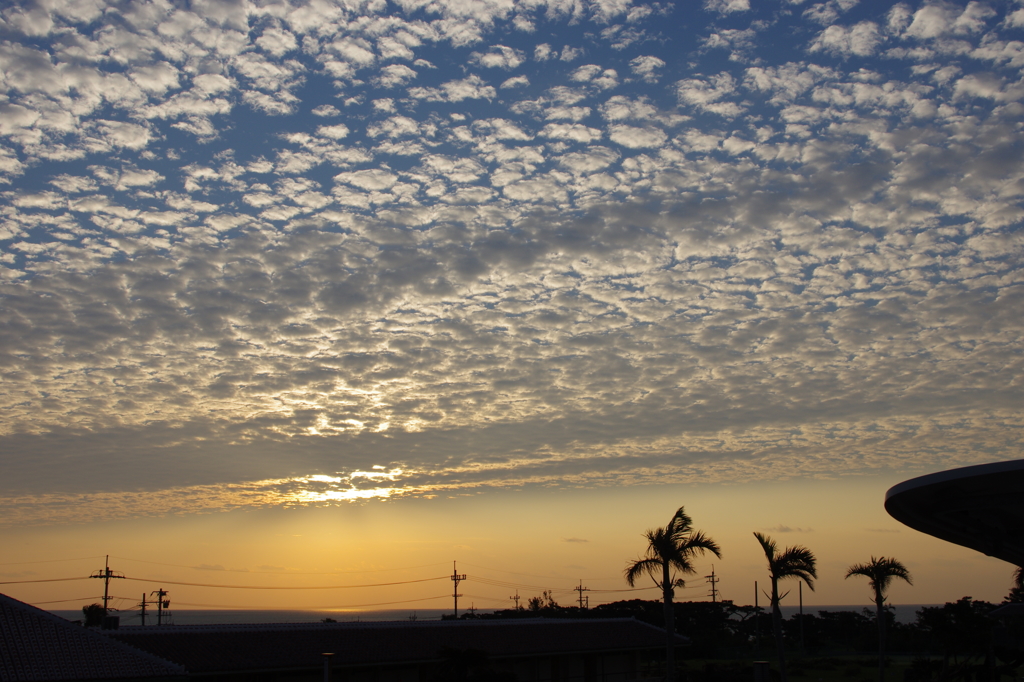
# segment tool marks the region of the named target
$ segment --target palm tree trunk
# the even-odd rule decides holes
[[[663,567],[663,579],[664,621],[666,633],[665,682],[675,682],[675,665],[674,661],[675,637],[673,599],[673,591],[671,581],[669,562],[664,562]]]
[[[780,682],[787,682],[787,678],[784,647],[784,640],[781,611],[779,604],[780,600],[778,594],[777,580],[773,576],[772,583],[772,594],[771,598],[772,606],[772,613],[773,631],[776,644],[780,676]]]
[[[878,666],[879,678],[879,682],[884,682],[885,676],[885,622],[884,599],[881,594],[876,594],[876,618],[878,622],[879,638],[879,661]]]

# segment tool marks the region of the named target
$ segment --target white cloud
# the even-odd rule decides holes
[[[656,83],[659,77],[659,70],[664,67],[666,63],[658,57],[650,56],[640,56],[630,60],[630,66],[633,73],[639,77],[645,82],[650,83]]]
[[[545,43],[536,46],[534,50],[534,59],[538,61],[546,61],[557,56],[556,52],[552,49],[550,45]]]
[[[828,0],[827,2],[814,4],[802,13],[804,17],[814,22],[824,26],[828,26],[832,24],[844,13],[848,11],[858,4],[857,0]]]
[[[970,74],[958,79],[954,87],[955,98],[960,99],[975,97],[980,97],[1000,101],[1008,99],[1019,99],[1024,96],[1024,92],[1018,92],[1008,98],[1003,90],[1003,80],[991,74]]]
[[[600,74],[602,70],[602,67],[592,64],[577,67],[570,75],[570,79],[577,82],[587,82],[592,80]]]
[[[447,101],[456,102],[468,99],[492,99],[496,97],[496,92],[494,87],[488,85],[479,77],[474,74],[458,81],[450,81],[442,85],[441,88],[445,93]]]
[[[509,70],[519,67],[525,60],[525,54],[520,50],[501,45],[495,45],[490,47],[488,52],[484,53],[476,52],[471,53],[469,57],[469,62],[486,68],[498,68]]]
[[[616,124],[609,127],[609,138],[616,143],[629,148],[644,148],[659,147],[663,145],[667,139],[667,135],[663,130],[651,126],[637,127],[620,124]]]
[[[406,41],[400,40],[392,36],[383,36],[377,40],[376,46],[381,58],[385,60],[392,59],[400,59],[412,61],[415,57],[415,53],[411,48],[418,45],[421,42],[417,39],[410,44]]]
[[[485,119],[476,121],[473,125],[475,129],[484,132],[488,135],[500,140],[516,140],[525,141],[533,138],[520,127],[513,122],[505,119]]]
[[[202,74],[193,78],[193,83],[194,87],[197,91],[206,95],[217,94],[230,91],[235,87],[234,81],[220,74]]]
[[[749,11],[750,7],[749,0],[705,0],[704,5],[704,9],[709,12],[714,12],[723,15],[739,12]]]
[[[501,83],[500,89],[506,89],[522,87],[526,87],[530,85],[529,79],[524,75],[520,75],[508,79]]]
[[[5,136],[14,135],[31,126],[39,120],[40,116],[38,112],[17,104],[12,104],[0,102],[0,134]]]
[[[556,106],[547,109],[544,113],[545,120],[570,120],[578,122],[590,116],[592,110],[588,107],[577,107]]]
[[[311,113],[319,117],[334,117],[340,115],[341,111],[332,105],[319,105],[311,110]]]
[[[603,135],[599,129],[592,128],[579,124],[546,124],[538,135],[548,138],[566,140],[588,144],[600,139]]]
[[[90,178],[83,176],[74,176],[67,174],[61,174],[49,182],[62,191],[69,194],[96,190],[97,184]]]
[[[744,78],[744,85],[749,88],[771,93],[771,101],[776,103],[789,102],[809,91],[816,83],[837,77],[831,71],[817,66],[792,63],[788,63],[777,67],[752,67],[747,69]]]
[[[144,149],[152,138],[152,133],[147,126],[128,122],[104,120],[98,120],[94,125],[106,144],[114,148],[124,148],[136,150]]]
[[[557,183],[545,178],[538,178],[511,183],[502,188],[502,194],[509,199],[530,203],[553,203],[558,204],[566,202],[568,198],[566,190]]]
[[[607,168],[618,160],[619,154],[613,150],[606,147],[594,145],[585,152],[578,152],[567,154],[558,158],[558,164],[575,174],[590,174]]]
[[[371,124],[366,130],[367,134],[373,137],[385,136],[389,138],[394,138],[404,136],[414,136],[419,134],[420,130],[420,126],[418,122],[411,118],[403,116],[393,116],[386,120],[378,123]]]
[[[349,131],[348,127],[343,124],[336,124],[338,125],[326,126],[319,126],[316,131],[317,135],[334,139],[341,139],[348,136]]]
[[[899,2],[890,9],[886,16],[886,30],[890,33],[897,35],[902,34],[910,24],[913,18],[913,15],[909,6],[905,3]]]
[[[256,44],[265,51],[277,57],[281,57],[289,52],[296,50],[298,46],[295,36],[289,31],[276,27],[268,27],[256,41]]]
[[[377,86],[385,88],[391,88],[403,86],[418,75],[412,68],[399,64],[392,64],[381,69],[378,75],[374,77],[374,82]]]
[[[254,108],[266,114],[274,116],[281,116],[288,115],[294,112],[298,98],[287,92],[269,94],[256,91],[250,91],[242,93],[242,100]]]
[[[357,68],[366,67],[375,63],[377,58],[370,42],[362,38],[352,37],[347,37],[332,42],[326,47]]]
[[[561,61],[570,62],[575,60],[584,54],[584,50],[581,48],[575,48],[565,45],[561,51],[559,58]]]
[[[608,121],[618,121],[630,119],[651,119],[657,115],[658,110],[645,99],[631,100],[624,96],[618,95],[612,97],[599,107],[602,116]]]
[[[744,106],[731,102],[722,102],[721,100],[736,93],[736,84],[730,73],[723,72],[706,79],[687,79],[676,82],[676,91],[680,102],[691,106],[699,110],[720,115],[726,117],[735,117],[744,111]]]
[[[130,73],[131,79],[141,88],[150,94],[162,95],[169,89],[179,88],[178,69],[166,62],[159,62],[155,64],[135,68]]]
[[[921,39],[933,39],[949,34],[973,34],[984,30],[987,19],[995,16],[995,12],[985,4],[971,0],[962,11],[953,5],[943,4],[928,4],[916,11],[910,24],[906,31],[906,35]]]
[[[882,39],[877,26],[874,22],[864,21],[849,28],[836,25],[830,26],[816,36],[809,47],[810,52],[824,51],[841,55],[869,56],[875,53]]]
[[[422,167],[432,174],[438,175],[452,182],[459,183],[465,183],[474,182],[484,174],[485,170],[482,165],[472,159],[456,158],[435,154],[429,154],[422,159]]]
[[[398,176],[393,173],[384,170],[376,169],[368,169],[357,171],[347,172],[339,174],[334,177],[335,182],[341,182],[352,185],[367,191],[388,189],[395,185],[398,181]]]

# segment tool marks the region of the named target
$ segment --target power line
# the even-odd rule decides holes
[[[91,600],[100,598],[101,597],[92,596],[90,597],[71,599],[56,600],[41,602],[34,602],[33,605],[35,606],[51,604],[73,602],[79,602]]]
[[[90,560],[99,558],[104,555],[98,555],[96,556],[67,559],[61,559],[43,560],[19,562],[8,562],[0,563],[0,566],[25,565],[28,564],[47,563],[64,562]]]
[[[499,569],[491,567],[486,567],[470,563],[464,561],[464,564],[476,568],[510,574],[541,578],[546,580],[552,577],[533,574],[509,571],[504,569]],[[619,580],[623,578],[620,574],[612,577],[588,577],[587,580]]]
[[[30,580],[10,581],[0,582],[0,585],[15,584],[40,583],[54,582],[71,581],[82,580],[89,579],[89,575],[84,577],[61,578],[49,579],[38,579]]]
[[[126,579],[140,582],[161,583],[184,586],[191,586],[230,589],[288,590],[344,589],[391,586],[427,582],[437,580],[443,580],[451,576],[440,576],[431,578],[383,583],[354,585],[305,586],[252,586],[196,583],[170,580],[128,577]]]
[[[395,601],[364,604],[355,604],[320,606],[302,609],[283,609],[290,611],[319,611],[333,609],[358,608],[372,606],[377,606],[410,603],[450,598],[450,594],[430,597]],[[279,610],[262,606],[195,603],[176,601],[179,606],[189,606],[209,608],[220,608],[236,610],[251,610],[266,611]]]
[[[370,606],[379,606],[397,604],[408,603],[450,598],[450,595],[445,595],[416,599],[368,604],[346,605],[320,606],[321,609],[360,608]]]
[[[256,571],[224,569],[225,572],[231,572],[276,575],[334,575],[359,574],[409,570],[444,565],[448,562],[437,562],[432,564],[404,567],[377,569],[371,569],[355,571],[312,572],[284,571]],[[205,569],[199,566],[193,566],[135,559],[110,555],[112,558],[140,563],[197,570],[216,570],[214,569]]]

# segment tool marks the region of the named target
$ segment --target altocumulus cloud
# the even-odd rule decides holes
[[[0,500],[5,524],[138,513],[177,514],[557,485],[583,487],[855,474],[896,467],[907,471],[1016,456],[1021,448],[1022,239],[1024,18],[1014,3],[824,3],[797,9],[715,0],[698,9],[632,2],[493,4],[228,3],[50,2],[0,9]]]

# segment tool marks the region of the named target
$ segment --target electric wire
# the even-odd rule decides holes
[[[354,585],[308,586],[258,586],[211,584],[164,580],[158,580],[143,578],[125,577],[125,579],[134,581],[185,586],[231,589],[287,590],[343,589],[377,587],[400,585],[418,583],[448,579],[449,575],[431,578],[383,583]]]
[[[270,611],[278,610],[291,611],[314,611],[318,612],[333,609],[343,609],[410,603],[451,598],[451,595],[440,595],[440,596],[367,604],[351,604],[341,605],[319,606],[302,609],[273,609],[262,606],[211,604],[174,601],[177,606],[191,606],[207,608],[221,608],[235,610],[247,610]]]
[[[550,579],[552,576],[545,576],[534,574],[516,572],[477,565],[467,562],[461,561],[458,563],[468,566],[485,570],[493,571],[515,575],[519,575],[546,579]],[[620,575],[613,578],[586,578],[590,580],[619,579]]]
[[[22,565],[31,564],[46,563],[65,562],[87,560],[103,558],[100,554],[99,556],[65,559],[37,560],[38,561],[8,562],[0,563],[0,566]]]
[[[86,576],[84,577],[58,578],[48,579],[38,579],[14,581],[6,581],[0,582],[0,585],[18,584],[39,583],[55,582],[72,581],[90,579]]]
[[[356,571],[310,572],[275,571],[255,571],[224,569],[225,572],[232,572],[256,574],[281,575],[336,575],[372,573],[427,568],[442,565],[447,565],[448,562],[438,562],[430,564],[405,567],[378,569],[372,569]],[[214,569],[205,569],[201,567],[150,561],[110,555],[110,558],[148,564],[197,570],[216,570]]]
[[[378,583],[347,585],[288,586],[248,585],[236,585],[152,579],[123,576],[124,579],[140,582],[221,589],[278,590],[321,590],[383,587],[421,583],[449,579],[448,575],[429,578]],[[487,586],[514,589],[535,590],[548,593],[553,596],[564,597],[578,591],[577,587],[548,587],[474,575],[470,575],[464,580]],[[453,595],[365,604],[326,606],[317,609],[346,609],[420,602],[448,598]],[[43,583],[73,581],[103,577],[99,575],[76,577],[3,581],[0,585]],[[586,591],[595,594],[616,594],[648,591],[659,589],[655,584],[647,587],[614,589],[587,589]],[[247,607],[177,602],[178,605],[214,608],[251,608],[261,610],[269,610],[264,607]],[[150,564],[192,569],[196,567],[111,556],[116,559]],[[268,572],[261,573],[284,575],[332,575],[336,573],[312,572]],[[504,599],[479,595],[468,595],[474,598],[497,604],[504,604]],[[97,598],[51,600],[37,604],[51,604],[78,601],[86,601]],[[46,563],[62,561],[77,561],[97,558],[96,556],[64,560],[46,560],[38,562],[19,562],[24,563]],[[478,566],[485,570],[493,570],[508,574],[538,577],[546,577]],[[440,562],[421,566],[392,569],[378,569],[379,571],[404,570],[442,565]],[[704,585],[676,587],[685,591],[705,589]],[[378,571],[345,571],[337,573],[369,573]],[[111,596],[111,599],[126,600],[131,598]],[[461,562],[467,566],[475,566],[467,562]]]
[[[99,599],[102,599],[102,597],[85,597],[87,598],[68,599],[47,601],[43,602],[32,602],[34,606],[59,603],[76,602],[80,602]]]

